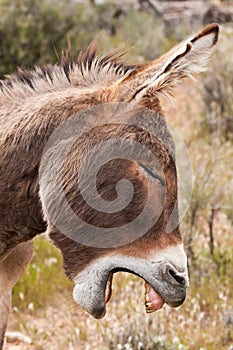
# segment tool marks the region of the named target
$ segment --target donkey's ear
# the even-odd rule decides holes
[[[139,100],[145,96],[148,91],[152,92],[156,94],[160,92],[164,93],[168,92],[184,78],[193,74],[198,73],[206,69],[213,50],[213,47],[216,43],[218,39],[219,26],[214,23],[205,28],[197,34],[180,43],[158,59],[143,66],[134,74],[132,74],[125,78],[120,84],[124,91],[123,84],[127,91],[129,100]]]

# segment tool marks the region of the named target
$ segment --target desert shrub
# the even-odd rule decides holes
[[[87,3],[79,3],[69,0],[43,0],[39,1],[33,0],[18,0],[14,1],[6,0],[0,0],[0,39],[1,43],[0,54],[1,63],[0,72],[0,77],[15,71],[17,66],[22,66],[27,68],[31,68],[35,65],[42,65],[57,61],[54,48],[55,46],[59,53],[67,48],[67,38],[69,38],[77,52],[85,45],[92,40],[104,24],[103,19],[108,11],[110,11],[109,6],[91,6]]]
[[[232,26],[226,26],[221,28],[220,37],[220,42],[217,48],[216,55],[211,73],[207,75],[203,85],[204,87],[204,95],[205,109],[203,113],[203,129],[211,139],[211,137],[219,137],[223,140],[233,140],[233,73],[232,60],[233,50],[230,42],[233,34]]]
[[[0,57],[1,62],[0,73],[1,78],[5,73],[10,73],[15,70],[17,66],[31,67],[35,64],[43,64],[47,62],[54,62],[55,58],[53,44],[60,43],[64,38],[66,34],[75,23],[75,17],[72,13],[70,2],[54,0],[50,1],[44,0],[40,1],[30,0],[17,1],[0,0],[0,42],[1,40]]]
[[[233,163],[230,161],[233,157],[232,145],[228,142],[223,143],[218,137],[210,143],[203,143],[202,139],[195,141],[195,146],[191,151],[194,179],[194,187],[190,206],[185,219],[185,242],[190,260],[194,259],[196,249],[195,249],[197,242],[203,242],[198,245],[198,249],[202,250],[205,245],[209,246],[209,251],[212,255],[215,248],[219,248],[219,244],[226,248],[228,244],[220,239],[224,235],[229,236],[229,232],[232,228],[232,223],[230,219],[232,215],[233,186],[232,179]]]
[[[132,50],[128,57],[135,60],[150,59],[154,58],[167,49],[169,42],[165,37],[163,24],[159,19],[155,19],[151,13],[140,12],[129,6],[122,10],[121,6],[116,3],[106,2],[94,5],[87,2],[80,3],[72,1],[60,0],[44,0],[40,1],[30,0],[17,0],[13,1],[7,0],[0,0],[0,39],[1,43],[0,54],[1,65],[0,68],[0,78],[15,71],[17,66],[21,66],[25,68],[31,68],[35,65],[43,65],[49,63],[53,63],[57,61],[54,48],[55,47],[59,54],[68,47],[67,39],[71,41],[75,58],[80,50],[88,45],[89,42],[97,38],[104,50],[112,49],[125,42],[127,47],[136,44],[135,50]],[[145,32],[147,36],[147,40],[145,40]]]
[[[233,33],[231,28],[226,25],[220,28],[220,40],[216,47],[216,52],[211,62],[209,70],[201,78],[199,86],[196,84],[195,89],[198,96],[197,100],[199,105],[195,107],[195,103],[188,102],[186,113],[191,120],[188,124],[189,126],[189,131],[186,130],[185,139],[188,143],[189,153],[192,163],[194,179],[194,185],[191,202],[185,219],[184,228],[185,243],[189,257],[190,267],[195,259],[203,249],[207,249],[214,259],[214,250],[221,248],[226,249],[232,228],[233,216],[232,212],[233,196],[233,184],[232,180],[233,164],[233,152],[232,148],[233,132],[232,126],[233,120],[233,83],[232,78],[233,74],[231,60],[233,52],[230,43],[230,37]],[[193,268],[198,268],[199,263],[198,260]]]
[[[130,53],[130,58],[136,61],[150,60],[154,59],[167,50],[171,45],[170,41],[166,37],[164,31],[164,26],[163,21],[159,19],[154,17],[151,13],[144,12],[140,12],[132,8],[119,17],[115,23],[116,31],[116,35],[115,40],[112,36],[107,39],[114,42],[116,40],[116,45],[120,44],[125,43],[129,46],[134,45],[133,49]]]

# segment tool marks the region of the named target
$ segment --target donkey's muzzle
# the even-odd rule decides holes
[[[106,256],[92,264],[75,277],[75,285],[73,293],[74,300],[87,311],[96,318],[100,318],[104,316],[106,309],[106,303],[110,300],[111,294],[112,277],[114,273],[121,271],[129,272],[142,278],[145,282],[145,300],[146,312],[152,312],[160,309],[165,302],[172,307],[176,307],[182,304],[186,297],[186,293],[188,286],[188,274],[186,257],[181,247],[177,247],[172,250],[172,255],[168,249],[157,258],[145,259],[129,256]]]
[[[165,263],[162,267],[162,275],[167,282],[168,282],[175,286],[177,285],[186,289],[188,287],[188,283],[187,279],[186,274],[185,272],[178,271],[174,266],[169,263]]]
[[[160,265],[159,270],[160,271],[161,279],[165,282],[166,286],[165,291],[161,291],[161,293],[164,297],[166,303],[173,307],[176,307],[181,305],[184,301],[186,297],[186,292],[189,285],[187,274],[187,271],[178,270],[175,266],[171,264],[166,262],[165,264],[165,262]]]

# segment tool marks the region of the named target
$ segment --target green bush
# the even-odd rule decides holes
[[[53,45],[62,41],[67,33],[75,24],[75,18],[70,9],[71,6],[69,2],[56,0],[49,1],[43,0],[39,1],[33,0],[14,0],[16,1],[0,0],[0,43],[1,41],[0,56],[1,63],[0,70],[0,76],[15,71],[17,66],[30,67],[36,64],[44,64],[55,60]]]
[[[71,41],[75,57],[80,50],[88,45],[92,40],[97,38],[104,50],[114,49],[126,41],[127,48],[136,43],[136,47],[129,55],[133,60],[153,59],[168,48],[170,42],[165,39],[163,23],[150,13],[140,12],[129,6],[126,10],[122,10],[118,3],[106,2],[97,5],[86,2],[80,3],[70,0],[17,0],[13,1],[7,0],[0,0],[0,40],[1,44],[0,51],[0,78],[15,71],[18,66],[26,68],[31,68],[35,65],[43,65],[49,63],[53,63],[57,61],[54,48],[55,47],[59,54],[67,48],[67,39]],[[145,40],[145,32],[147,36],[147,40]]]

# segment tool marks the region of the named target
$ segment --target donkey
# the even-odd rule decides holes
[[[124,271],[137,275],[145,281],[145,304],[147,313],[158,310],[166,303],[173,307],[181,305],[185,299],[188,285],[187,261],[180,232],[177,199],[177,180],[174,144],[168,129],[159,100],[161,94],[167,94],[184,78],[205,69],[218,38],[218,24],[211,24],[195,35],[185,40],[154,61],[140,64],[126,64],[121,61],[121,51],[115,51],[105,56],[98,55],[92,43],[85,52],[81,52],[76,62],[64,54],[59,64],[29,71],[19,69],[0,83],[0,234],[0,348],[2,348],[11,301],[12,288],[25,270],[32,256],[33,250],[32,238],[46,231],[49,239],[62,251],[64,271],[74,282],[73,299],[95,318],[103,317],[110,297],[113,273]],[[131,197],[113,208],[111,204],[117,202],[119,196],[118,187],[122,187],[121,195],[130,192]],[[121,145],[131,153],[126,156],[120,151]],[[100,197],[94,198],[90,205],[91,197],[94,192]],[[96,192],[89,188],[94,180]],[[99,167],[100,159],[104,164]]]

